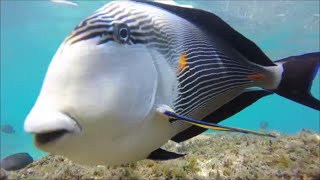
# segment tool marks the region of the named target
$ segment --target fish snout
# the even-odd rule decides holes
[[[56,141],[61,138],[68,134],[73,134],[81,132],[81,128],[77,121],[72,117],[66,114],[58,112],[42,112],[44,113],[36,114],[30,113],[30,114],[26,119],[25,123],[24,124],[24,130],[28,133],[34,134],[35,140],[35,144],[40,146],[43,145]]]

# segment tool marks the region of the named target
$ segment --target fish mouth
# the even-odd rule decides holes
[[[67,136],[79,133],[83,130],[82,129],[78,121],[68,113],[56,112],[46,112],[40,114],[38,110],[36,114],[32,114],[28,116],[24,125],[25,131],[34,135],[34,142],[37,147],[42,147],[45,145],[51,144],[58,141]]]
[[[34,135],[36,144],[42,146],[40,145],[45,145],[49,143],[53,142],[61,138],[67,134],[70,134],[71,132],[67,130],[63,129],[59,130],[57,130],[49,132],[43,133],[38,133]]]

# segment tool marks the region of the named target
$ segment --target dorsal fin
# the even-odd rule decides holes
[[[141,0],[132,0],[134,1],[143,3],[163,9],[169,12],[187,20],[197,26],[214,36],[216,36],[222,39],[241,54],[241,55],[245,57],[250,61],[260,65],[267,66],[276,66],[262,51],[256,44],[251,41],[235,30],[229,25],[220,18],[212,13],[202,10],[193,8],[189,8],[161,3],[151,1]]]

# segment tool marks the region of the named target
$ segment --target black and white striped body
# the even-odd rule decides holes
[[[139,3],[133,2],[113,2],[100,9],[96,13],[85,20],[78,26],[68,40],[74,43],[88,38],[97,37],[101,38],[101,43],[108,43],[108,41],[113,41],[113,28],[114,24],[125,24],[129,27],[131,36],[127,44],[133,46],[137,44],[143,44],[149,49],[157,50],[166,62],[154,62],[159,64],[167,63],[173,72],[177,72],[179,57],[182,53],[187,53],[187,65],[184,70],[175,74],[175,77],[168,77],[178,79],[172,84],[170,84],[172,91],[166,92],[171,94],[169,105],[179,114],[196,118],[202,118],[238,95],[244,89],[256,85],[252,80],[245,77],[248,75],[258,73],[263,71],[262,67],[257,67],[228,47],[223,45],[222,40],[211,38],[202,30],[186,20],[160,9]],[[164,78],[169,74],[163,74]],[[108,31],[104,28],[107,27]]]
[[[136,44],[144,44],[147,48],[156,50],[161,54],[172,69],[176,73],[180,54],[186,53],[188,63],[186,69],[176,74],[177,85],[173,84],[172,93],[176,95],[172,100],[174,110],[180,114],[185,115],[190,115],[199,111],[207,104],[215,98],[233,89],[241,89],[252,86],[253,81],[245,76],[252,74],[257,73],[259,68],[251,64],[242,57],[231,52],[225,51],[225,47],[221,47],[220,41],[216,42],[205,34],[202,30],[198,28],[189,22],[177,16],[156,8],[143,4],[132,2],[114,2],[107,5],[99,10],[80,24],[69,38],[72,43],[90,38],[97,37],[101,38],[101,43],[108,43],[108,41],[113,41],[113,25],[117,23],[128,25],[131,35],[128,44],[132,46]]]

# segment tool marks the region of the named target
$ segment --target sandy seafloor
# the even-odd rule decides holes
[[[144,160],[131,164],[113,167],[109,167],[100,165],[96,166],[87,166],[73,163],[69,160],[60,156],[47,156],[29,165],[25,168],[17,171],[7,171],[1,170],[2,179],[108,179],[113,179],[117,180],[124,179],[191,179],[279,179],[320,180],[320,134],[305,130],[293,135],[288,135],[272,132],[277,135],[277,138],[272,138],[239,134],[225,133],[219,134],[213,133],[200,135],[185,142],[179,144],[171,142],[167,143],[163,148],[180,153],[187,153],[188,155],[180,159],[167,161],[161,161]]]

